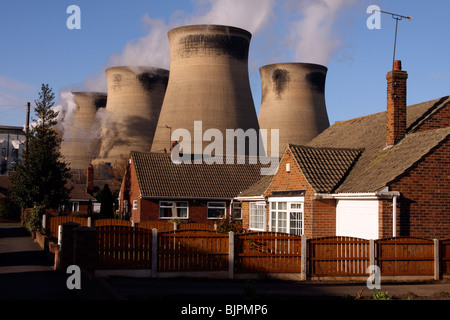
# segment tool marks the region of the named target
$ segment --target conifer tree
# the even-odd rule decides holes
[[[54,128],[57,123],[57,119],[58,113],[53,110],[55,96],[48,84],[42,84],[39,96],[39,100],[35,100],[36,106],[34,110],[39,119],[33,119],[34,125],[31,129],[28,135],[28,150],[25,151],[23,158],[15,167],[15,171],[10,178],[12,185],[11,190],[11,194],[16,203],[23,208],[40,207],[47,209],[58,209],[60,205],[65,205],[69,199],[69,195],[71,190],[66,187],[67,182],[70,177],[70,170],[64,161],[60,151],[61,140]]]

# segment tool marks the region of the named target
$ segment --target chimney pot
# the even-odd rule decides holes
[[[393,66],[393,70],[402,70],[401,61],[402,60],[395,60]]]

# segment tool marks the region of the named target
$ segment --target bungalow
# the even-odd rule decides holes
[[[397,236],[410,236],[441,239],[450,237],[450,96],[406,107],[406,83],[407,73],[401,69],[400,63],[396,61],[394,69],[387,74],[388,98],[387,111],[336,123],[323,132],[305,146],[288,145],[282,157],[278,170],[273,177],[258,182],[235,199],[243,202],[242,206],[243,224],[254,230],[275,231],[302,234],[312,237],[331,236],[351,236],[369,239]]]
[[[166,220],[178,219],[201,223],[214,223],[223,216],[232,214],[236,218],[241,219],[241,211],[240,204],[234,202],[234,198],[250,186],[262,178],[261,171],[262,165],[258,163],[254,164],[247,158],[245,164],[240,164],[236,161],[231,164],[226,163],[222,164],[210,163],[206,159],[199,163],[179,163],[173,162],[169,153],[153,153],[131,152],[128,165],[122,183],[119,199],[120,214],[122,219],[129,219],[137,223],[149,220]]]

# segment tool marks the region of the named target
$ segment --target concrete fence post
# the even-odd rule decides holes
[[[369,265],[375,265],[375,240],[371,239],[370,241],[369,239]]]
[[[307,236],[304,234],[302,234],[301,237],[301,280],[306,280],[307,278]]]
[[[92,227],[92,221],[91,217],[88,217],[87,220],[87,227],[90,227],[88,228]]]
[[[47,216],[45,213],[42,217],[42,228],[44,231],[47,227]]]
[[[135,221],[133,220],[131,220],[131,226],[134,227],[135,227]]]
[[[152,267],[151,273],[152,277],[156,277],[157,276],[157,272],[158,260],[157,262],[158,256],[157,250],[158,246],[158,233],[156,228],[153,228],[152,231],[152,252],[151,250],[152,258]]]
[[[231,231],[229,233],[229,251],[228,260],[229,264],[228,269],[228,275],[229,279],[233,279],[234,277],[234,257],[235,259],[234,250],[234,233],[235,232]]]
[[[434,239],[434,280],[439,280],[440,278],[440,258],[439,241],[438,239]]]

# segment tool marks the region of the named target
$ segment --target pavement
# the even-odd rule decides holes
[[[337,283],[284,281],[273,279],[233,280],[194,278],[137,278],[123,277],[91,278],[83,277],[81,281],[81,289],[68,289],[66,282],[70,274],[53,270],[53,262],[48,253],[41,249],[26,230],[17,225],[0,225],[0,302],[15,300],[105,300],[152,301],[157,304],[165,302],[180,301],[185,304],[197,301],[243,301],[247,302],[264,301],[286,301],[337,300],[342,301],[369,300],[374,293],[366,287],[366,282]],[[380,291],[387,292],[390,297],[417,300],[438,300],[450,302],[450,280],[409,283],[382,283]]]
[[[97,300],[105,300],[113,298],[105,287],[96,279],[87,279],[83,274],[80,282],[83,284],[80,290],[73,289],[69,289],[66,283],[68,278],[72,274],[67,274],[61,271],[54,271],[54,263],[51,256],[46,252],[34,241],[29,233],[18,225],[9,224],[5,225],[0,225],[0,306],[6,301],[31,300]]]

